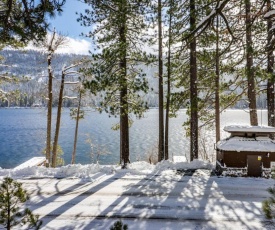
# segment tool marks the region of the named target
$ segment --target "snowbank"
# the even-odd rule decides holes
[[[192,169],[211,169],[214,167],[212,164],[199,160],[195,160],[190,163],[186,162],[182,162],[174,163],[170,161],[163,161],[155,165],[150,164],[146,162],[136,162],[129,164],[127,169],[121,169],[120,166],[110,165],[105,165],[93,164],[83,165],[79,164],[73,165],[69,165],[58,168],[46,168],[41,166],[37,166],[29,167],[21,169],[0,169],[0,178],[7,177],[18,178],[45,178],[49,177],[56,178],[75,178],[90,179],[94,175],[98,173],[108,174],[123,173],[135,175],[157,174],[167,170]]]

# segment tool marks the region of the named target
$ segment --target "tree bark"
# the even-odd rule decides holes
[[[168,48],[167,73],[167,92],[166,111],[165,132],[165,147],[164,151],[165,155],[165,160],[168,160],[169,158],[169,118],[170,104],[170,100],[171,82],[171,42],[172,36],[171,38],[172,22],[172,12],[170,12],[169,17],[169,22],[168,41]],[[173,5],[173,1],[171,0],[170,3],[170,11]]]
[[[72,157],[71,164],[75,164],[76,147],[77,146],[78,130],[79,120],[80,110],[81,104],[82,94],[81,89],[79,93],[79,98],[77,110],[76,124],[74,138],[74,144],[73,148]]]
[[[158,38],[159,56],[158,60],[159,74],[159,140],[158,157],[158,161],[160,161],[164,159],[164,113],[163,108],[164,110],[163,101],[163,67],[162,48],[162,15],[161,11],[162,9],[162,5],[161,0],[158,0]]]
[[[122,167],[125,168],[126,168],[128,163],[130,162],[129,157],[129,126],[128,113],[127,94],[127,86],[121,89],[120,96],[121,109],[120,110],[120,150],[122,158]]]
[[[51,166],[51,132],[52,114],[52,100],[53,102],[52,89],[53,74],[52,69],[52,61],[53,49],[52,47],[55,36],[55,30],[50,41],[48,48],[48,54],[47,58],[48,72],[49,79],[48,84],[48,101],[47,124],[47,132],[46,151],[46,158],[47,162],[46,166],[49,167]]]
[[[121,74],[120,87],[120,152],[122,168],[126,168],[128,163],[130,162],[129,157],[129,125],[128,102],[128,96],[127,73],[127,61],[126,56],[127,52],[126,43],[127,45],[126,35],[127,31],[126,30],[126,11],[125,6],[126,8],[126,2],[124,2],[121,8],[121,12],[123,13],[121,25],[119,32],[121,48],[120,53],[121,51],[120,58],[120,63],[119,65]]]
[[[198,103],[197,82],[197,70],[196,49],[196,40],[195,36],[191,36],[190,47],[190,106],[191,110],[190,125],[190,161],[193,161],[194,159],[198,159]],[[195,0],[190,0],[190,31],[194,31],[193,30],[196,26]]]
[[[250,123],[253,127],[258,125],[257,110],[256,101],[256,96],[255,79],[253,67],[253,56],[252,35],[252,28],[251,30],[252,24],[251,8],[251,4],[250,0],[245,0],[246,21],[246,57],[247,61],[246,68],[248,84],[248,96],[250,115]]]
[[[274,99],[274,78],[273,74],[274,64],[274,57],[273,50],[268,47],[267,52],[267,63],[268,61],[267,69],[267,73],[270,75],[268,79],[267,86],[267,100],[268,120],[268,126],[272,126],[273,127],[275,126],[274,111],[275,108],[274,107],[275,100]],[[271,42],[272,38],[273,35],[271,30],[272,26],[272,20],[269,18],[267,21],[267,28],[268,32],[267,45],[269,46]],[[271,7],[271,1],[269,0],[267,0],[267,9],[269,12],[272,8]],[[274,139],[274,135],[270,135],[271,138]]]
[[[215,87],[215,115],[216,133],[216,144],[219,140],[220,142],[220,99],[219,95],[220,89],[220,67],[219,48],[219,18],[217,15],[216,21],[217,19],[216,40],[216,68]]]
[[[56,168],[57,151],[58,142],[60,126],[61,118],[61,114],[63,98],[64,85],[65,77],[65,73],[62,71],[61,83],[60,88],[59,96],[58,107],[57,114],[56,127],[54,141],[53,145],[52,160],[52,167]]]

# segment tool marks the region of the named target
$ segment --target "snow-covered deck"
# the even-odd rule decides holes
[[[25,162],[21,164],[14,168],[16,170],[17,170],[29,167],[38,166],[39,166],[46,162],[46,158],[44,157],[34,157]]]
[[[34,167],[30,170],[14,170],[0,169],[0,179],[7,175],[18,177],[27,173],[35,178],[28,179],[21,176],[20,181],[30,194],[31,199],[26,204],[34,213],[39,215],[43,222],[42,230],[58,229],[75,230],[89,229],[104,230],[109,229],[117,220],[121,220],[131,229],[169,230],[182,229],[199,229],[203,230],[230,229],[254,230],[271,229],[270,221],[266,220],[261,209],[261,202],[270,196],[266,189],[274,185],[274,179],[250,178],[237,178],[210,176],[209,165],[196,161],[189,163],[174,163],[163,161],[155,166],[144,162],[137,162],[129,165],[129,169],[122,170],[113,166],[87,165],[75,165],[52,169],[41,167]],[[192,175],[187,176],[182,173],[177,173],[176,169],[197,168],[206,168],[199,169]],[[60,175],[64,176],[63,179],[52,178]]]
[[[243,151],[256,152],[275,152],[275,142],[270,139],[271,138],[265,137],[248,138],[244,137],[232,137],[232,138],[218,142],[217,147],[218,150],[229,151],[235,151],[239,152]]]
[[[112,175],[106,175],[98,174],[94,175],[96,182],[85,181],[77,179],[65,179],[61,180],[53,179],[23,180],[24,187],[31,193],[30,208],[43,219],[43,229],[64,229],[68,230],[79,229],[87,229],[106,230],[118,220],[122,220],[131,229],[173,230],[178,229],[201,229],[205,230],[224,229],[244,229],[255,230],[266,229],[266,224],[261,207],[261,201],[269,196],[266,189],[274,184],[272,180],[260,179],[226,178],[211,177],[206,173],[201,171],[192,176],[177,175],[171,171],[165,171],[157,175],[133,175],[124,173]]]

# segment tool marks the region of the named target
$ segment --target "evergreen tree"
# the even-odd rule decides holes
[[[197,1],[194,12],[197,22],[195,26],[192,30],[183,29],[179,30],[179,28],[189,28],[187,23],[191,19],[186,12],[190,8],[190,4],[177,4],[181,10],[177,10],[176,21],[173,26],[173,31],[179,31],[173,36],[176,42],[185,41],[181,47],[176,47],[176,54],[173,66],[175,75],[174,80],[177,91],[172,93],[171,110],[174,114],[179,108],[188,107],[187,113],[190,118],[184,125],[189,127],[187,130],[187,136],[196,135],[191,130],[191,125],[195,125],[194,121],[191,121],[191,101],[195,99],[190,94],[190,85],[192,80],[197,86],[197,109],[197,118],[200,122],[200,126],[198,126],[198,137],[192,140],[199,139],[199,130],[206,125],[213,128],[213,122],[219,123],[219,113],[225,109],[235,104],[243,94],[243,92],[237,93],[235,89],[238,89],[242,82],[238,76],[234,78],[232,74],[236,69],[236,65],[242,60],[242,56],[237,58],[234,55],[237,50],[230,50],[234,42],[232,29],[228,25],[227,15],[226,14],[228,9],[223,5],[225,1]],[[190,74],[189,55],[187,45],[189,46],[192,41],[192,35],[196,40],[196,48],[197,76],[196,80],[185,77]],[[217,140],[219,140],[219,128],[217,124]],[[217,29],[217,17],[220,16],[219,24]],[[198,146],[198,155],[202,146]],[[196,144],[193,140],[190,144]],[[216,111],[212,109],[217,107]]]
[[[103,97],[101,104],[101,108],[113,115],[119,115],[120,119],[119,127],[120,131],[120,161],[124,168],[130,162],[129,153],[129,123],[130,125],[129,115],[132,113],[140,117],[147,106],[143,101],[141,92],[147,92],[148,89],[147,82],[142,71],[137,65],[148,61],[147,56],[142,49],[146,40],[140,35],[146,29],[145,19],[146,1],[140,0],[128,1],[130,0],[102,1],[92,0],[86,2],[91,8],[86,10],[86,15],[80,15],[79,20],[83,26],[89,26],[92,30],[88,36],[94,40],[98,48],[93,56],[94,61],[92,68],[88,69],[86,75],[93,74],[94,80],[86,82],[85,86],[91,90],[94,94],[100,93]]]
[[[62,6],[65,4],[66,0],[37,0],[1,0],[0,5],[0,48],[7,45],[17,46],[21,43],[25,43],[31,40],[42,40],[45,36],[47,32],[48,24],[46,20],[46,16],[54,16],[56,12],[62,12]]]
[[[22,211],[19,210],[25,202],[29,199],[27,192],[22,188],[22,184],[13,180],[14,179],[6,177],[3,182],[0,186],[0,224],[4,226],[6,229],[10,230],[11,228],[20,224],[27,225],[31,228],[39,229],[42,224],[42,221],[39,221],[39,215],[33,215],[31,211],[27,207]]]

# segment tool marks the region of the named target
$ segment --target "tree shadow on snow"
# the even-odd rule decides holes
[[[131,229],[176,229],[183,229],[185,228],[194,229],[194,227],[199,229],[207,227],[208,223],[211,218],[207,212],[207,204],[210,194],[211,182],[209,182],[209,177],[201,177],[190,172],[179,175],[174,174],[174,178],[170,175],[161,177],[156,176],[162,172],[155,172],[155,175],[147,175],[136,183],[127,186],[121,196],[114,201],[93,220],[89,224],[84,227],[85,230],[92,229],[109,229],[111,223],[119,219],[123,219],[123,222],[131,224]],[[216,226],[211,223],[208,227],[215,229]],[[219,227],[226,227],[226,224],[220,224]],[[102,220],[99,226],[98,222],[98,217]]]
[[[49,186],[50,188],[54,182],[54,191],[49,191],[47,187],[43,188],[37,182],[37,189],[38,193],[35,195],[40,198],[41,201],[35,202],[35,197],[30,200],[29,204],[32,208],[31,209],[35,214],[44,213],[41,215],[43,223],[42,227],[47,225],[54,220],[60,216],[65,214],[68,210],[72,209],[81,202],[89,196],[91,196],[98,191],[103,188],[109,185],[120,178],[113,176],[106,178],[108,179],[99,182],[95,181],[95,182],[88,181],[78,179],[77,183],[75,183],[75,179],[71,179],[71,180],[67,178],[63,179],[51,179]],[[89,179],[95,180],[100,177],[106,175],[102,173],[98,173]],[[72,186],[68,186],[68,182],[72,182]],[[73,217],[68,214],[68,220]],[[54,195],[47,196],[52,193]],[[47,229],[51,229],[49,226]],[[57,229],[56,227],[52,229]]]
[[[217,177],[212,177],[202,170],[192,172],[182,172],[174,178],[170,176],[165,177],[161,177],[154,175],[147,175],[142,179],[125,187],[125,191],[94,219],[88,224],[82,226],[84,230],[93,229],[109,229],[110,225],[120,218],[125,223],[129,223],[132,229],[175,229],[173,228],[182,229],[186,228],[193,229],[225,229],[236,226],[243,229],[256,229],[261,228],[262,215],[261,208],[256,202],[260,202],[262,197],[256,199],[245,199],[239,195],[246,192],[242,190],[234,195],[229,191],[238,190],[232,183],[227,185]],[[162,172],[155,172],[156,175]],[[158,223],[154,228],[156,222]]]
[[[263,214],[261,210],[261,201],[269,196],[265,189],[269,186],[260,180],[253,180],[249,181],[238,178],[221,178],[214,176],[211,177],[209,171],[205,170],[196,170],[168,173],[159,171],[155,171],[153,174],[136,176],[128,173],[117,173],[104,179],[94,183],[90,182],[80,181],[64,189],[62,180],[56,180],[55,184],[54,195],[48,197],[45,195],[41,201],[32,205],[34,211],[42,206],[49,206],[49,210],[43,219],[43,226],[47,225],[47,229],[51,229],[50,225],[52,221],[59,217],[72,219],[76,220],[77,226],[69,225],[61,229],[109,229],[114,222],[121,219],[125,223],[129,225],[131,229],[230,229],[235,227],[243,229],[258,229],[265,225]],[[61,205],[50,207],[53,202]],[[43,188],[39,188],[42,195],[43,195]],[[82,217],[84,221],[79,221]]]

